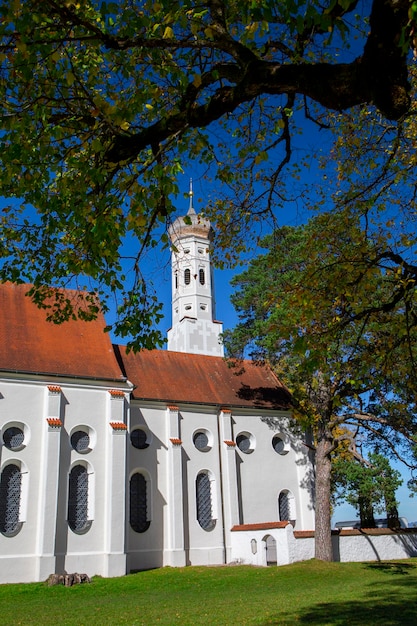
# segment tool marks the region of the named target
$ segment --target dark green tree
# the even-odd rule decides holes
[[[332,559],[330,529],[332,459],[340,445],[353,449],[357,437],[363,437],[369,446],[380,446],[387,455],[393,454],[413,466],[413,447],[415,442],[416,412],[414,388],[416,357],[415,293],[411,290],[406,303],[402,298],[395,299],[398,275],[403,271],[393,263],[389,266],[382,252],[390,245],[381,233],[363,229],[357,216],[346,212],[319,214],[304,226],[280,228],[263,241],[266,252],[250,262],[247,269],[232,281],[237,290],[231,299],[241,319],[235,329],[224,334],[228,354],[238,360],[246,355],[270,363],[292,392],[295,418],[313,428],[315,438],[316,498],[316,557],[325,560]]]
[[[399,471],[392,468],[387,457],[377,453],[371,453],[368,459],[356,458],[337,457],[333,460],[332,471],[332,477],[336,502],[346,501],[357,509],[360,519],[361,528],[371,528],[375,527],[374,513],[385,513],[389,528],[399,528],[398,509],[398,503],[396,499],[396,491],[403,482]]]

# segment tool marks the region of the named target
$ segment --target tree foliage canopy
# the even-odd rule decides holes
[[[362,215],[347,210],[328,213],[320,213],[304,226],[279,228],[263,242],[267,252],[250,262],[247,270],[232,280],[237,290],[231,299],[241,320],[235,329],[224,334],[229,355],[239,359],[245,354],[271,363],[292,392],[295,416],[313,428],[316,445],[316,553],[318,558],[331,559],[330,525],[331,462],[339,447],[354,449],[357,438],[365,440],[367,445],[401,459],[412,468],[416,466],[415,454],[417,415],[415,390],[417,330],[415,315],[417,310],[415,289],[404,289],[403,266],[398,263],[386,233],[375,229],[362,228]]]
[[[178,192],[177,175],[194,160],[207,164],[214,178],[236,196],[227,203],[213,203],[212,211],[226,240],[280,200],[282,169],[290,159],[294,111],[301,107],[311,117],[311,102],[322,108],[340,111],[365,103],[375,106],[385,119],[400,120],[411,107],[407,60],[414,43],[416,4],[405,0],[377,0],[362,3],[357,0],[302,1],[240,0],[211,0],[197,4],[188,0],[98,1],[14,0],[0,3],[0,107],[2,160],[0,194],[18,200],[2,211],[1,279],[34,282],[34,296],[40,304],[48,293],[42,286],[67,284],[73,277],[79,277],[79,286],[121,295],[117,333],[137,337],[137,347],[153,345],[160,337],[148,331],[161,309],[143,277],[141,265],[144,249],[168,241],[157,229],[168,221],[174,209],[172,200]],[[127,237],[134,243],[127,274],[123,244]]]
[[[335,501],[346,501],[356,508],[360,517],[361,527],[366,528],[375,526],[374,513],[385,513],[389,524],[394,528],[399,528],[398,511],[398,503],[396,499],[396,491],[402,483],[400,472],[392,468],[387,458],[377,453],[371,453],[367,462],[359,462],[358,460],[339,457],[333,462],[332,477],[335,488],[334,497]]]

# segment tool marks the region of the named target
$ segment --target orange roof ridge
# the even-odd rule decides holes
[[[127,430],[127,426],[125,423],[121,422],[115,422],[113,421],[109,423],[111,427],[115,430]]]

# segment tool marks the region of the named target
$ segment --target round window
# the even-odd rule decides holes
[[[139,428],[131,431],[130,435],[130,439],[133,446],[138,449],[146,449],[149,445],[147,432]]]
[[[205,432],[198,432],[194,435],[193,442],[196,448],[200,450],[204,450],[208,445],[208,438]]]
[[[240,451],[246,454],[249,454],[253,452],[255,446],[254,443],[254,436],[247,432],[243,432],[238,434],[236,438],[236,444]]]
[[[90,448],[90,438],[89,433],[82,430],[77,430],[72,433],[70,439],[72,448],[78,452],[87,452]]]
[[[3,440],[4,444],[8,449],[15,450],[19,449],[23,445],[24,441],[24,433],[22,429],[18,427],[14,426],[6,429],[3,434]]]
[[[194,433],[193,438],[193,442],[195,447],[200,451],[206,452],[210,450],[212,446],[212,438],[208,430],[199,430]]]
[[[275,435],[272,440],[272,445],[274,449],[278,454],[283,455],[287,454],[288,450],[284,440],[281,435]]]

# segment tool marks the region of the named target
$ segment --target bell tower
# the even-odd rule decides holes
[[[198,215],[193,206],[193,200],[192,181],[190,181],[189,208],[186,216],[177,218],[168,229],[172,250],[171,264],[172,268],[172,326],[168,333],[168,350],[182,352],[215,356],[224,356],[224,352],[220,337],[223,330],[221,322],[215,321],[215,307],[213,283],[213,274],[210,259],[210,245],[213,233],[209,220]]]

